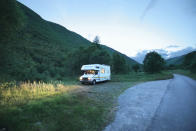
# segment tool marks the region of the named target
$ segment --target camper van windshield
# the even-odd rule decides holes
[[[99,71],[91,70],[87,70],[83,72],[85,73],[83,74],[97,74],[98,72]]]

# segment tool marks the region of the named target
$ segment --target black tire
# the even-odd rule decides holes
[[[96,80],[93,80],[92,83],[92,85],[95,85],[96,84]]]

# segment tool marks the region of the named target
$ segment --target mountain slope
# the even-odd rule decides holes
[[[128,65],[132,66],[136,64],[137,64],[141,65],[139,63],[126,55],[119,52],[111,48],[104,45],[102,45],[105,50],[111,55],[113,54],[111,53],[117,52],[123,56],[126,61]]]
[[[13,2],[13,6],[23,15],[18,15],[17,19],[22,19],[22,24],[18,26],[16,30],[7,30],[3,35],[0,40],[1,53],[0,58],[0,70],[1,76],[6,77],[5,75],[10,78],[20,80],[31,80],[56,79],[62,79],[62,77],[66,77],[69,70],[66,65],[71,61],[68,56],[68,54],[81,47],[87,47],[93,44],[90,41],[75,33],[68,30],[62,26],[42,19],[40,16],[27,7],[18,2]],[[122,54],[129,65],[137,64],[137,62]],[[110,54],[116,51],[106,46],[101,46]],[[11,4],[5,2],[4,5],[0,5],[0,6],[5,7],[11,8]],[[10,19],[15,13],[9,15],[10,11],[9,13],[7,13]],[[14,0],[7,0],[10,1],[16,1]],[[1,21],[5,21],[3,18]],[[3,23],[1,26],[4,27]],[[8,26],[11,24],[9,22]]]
[[[183,63],[185,56],[185,55],[181,56],[180,56],[172,58],[166,60],[166,64],[169,65],[179,65],[183,64]]]
[[[196,60],[196,51],[193,51],[189,53],[178,57],[171,58],[167,60],[166,61],[167,66],[168,65],[172,65],[170,64],[175,65],[180,65],[184,64],[184,66],[186,66],[190,65],[190,64],[195,62]]]

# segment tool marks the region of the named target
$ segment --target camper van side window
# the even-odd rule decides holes
[[[105,72],[105,70],[103,69],[101,69],[101,73],[104,74]]]

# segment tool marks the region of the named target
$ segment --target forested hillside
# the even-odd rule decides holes
[[[106,46],[100,45],[98,46],[94,43],[92,43],[81,36],[75,33],[68,30],[62,26],[42,19],[41,17],[30,9],[20,3],[13,0],[2,0],[0,3],[1,16],[0,21],[1,32],[0,43],[0,75],[3,79],[26,80],[46,80],[57,79],[61,80],[68,76],[72,75],[76,75],[80,73],[79,71],[82,64],[93,64],[91,63],[109,64],[113,66],[113,54],[116,53],[125,61],[124,64],[125,70],[123,72],[130,70],[132,65],[137,64],[137,62],[122,54]],[[116,71],[120,73],[121,71]]]
[[[173,69],[178,68],[189,69],[191,72],[196,73],[196,51],[192,51],[194,52],[191,52],[185,55],[173,58],[166,60],[166,64],[171,68],[175,68]]]

